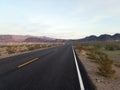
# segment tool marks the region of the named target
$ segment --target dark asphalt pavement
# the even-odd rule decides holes
[[[75,61],[73,53],[72,46],[68,45],[64,45],[66,46],[62,46],[45,49],[19,55],[5,58],[4,59],[0,59],[0,90],[81,90],[80,87],[78,76],[76,68]],[[86,90],[95,90],[94,86],[89,79],[83,65],[81,63],[79,59],[76,54],[77,60],[83,81],[85,89]]]

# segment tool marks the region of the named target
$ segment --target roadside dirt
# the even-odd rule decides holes
[[[113,79],[109,79],[104,77],[97,73],[97,69],[98,65],[90,60],[91,59],[88,59],[84,51],[81,53],[77,51],[77,53],[86,70],[87,71],[90,78],[97,88],[97,90],[120,90],[120,68],[118,67],[113,66],[113,67],[116,72],[115,77]]]

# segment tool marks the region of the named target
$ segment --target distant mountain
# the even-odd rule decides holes
[[[115,33],[112,37],[116,40],[120,40],[120,34],[118,32],[116,35]]]
[[[27,36],[17,35],[0,35],[0,42],[21,42],[25,40],[27,38],[31,36]]]
[[[102,34],[104,35],[99,35],[101,36],[97,37],[97,40],[102,41],[104,41],[113,40],[112,36],[107,34]]]
[[[25,39],[24,42],[65,42],[65,40],[61,39],[55,39],[47,37],[32,37]]]
[[[22,35],[0,35],[0,42],[63,42],[66,40],[60,39],[56,39],[43,36],[40,37],[36,36]]]
[[[93,35],[90,36],[80,40],[87,41],[94,41],[92,40],[96,41],[97,40],[97,36]]]
[[[115,40],[120,41],[120,33],[117,33],[113,35],[104,34],[99,36],[92,35],[81,39],[74,40],[70,40],[58,39],[42,36],[36,36],[22,35],[0,35],[0,43],[13,42],[18,42],[16,43],[23,42],[33,42],[34,43],[39,42],[37,43],[44,42],[64,42],[68,43],[75,42],[80,42],[95,41],[108,41]]]
[[[120,33],[117,33],[113,35],[104,34],[99,36],[92,35],[81,39],[75,40],[78,41],[82,42],[89,41],[105,41],[118,40],[120,41]]]
[[[0,35],[0,42],[4,42],[13,41],[13,39],[11,35]]]

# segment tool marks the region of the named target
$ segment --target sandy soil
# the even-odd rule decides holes
[[[88,74],[93,82],[97,88],[97,90],[120,90],[120,68],[118,67],[113,66],[114,70],[116,71],[115,78],[113,79],[108,79],[102,76],[97,73],[97,69],[98,65],[90,60],[90,58],[89,60],[85,54],[85,52],[79,53],[77,50],[77,53],[81,61],[85,67],[85,68],[88,73]]]

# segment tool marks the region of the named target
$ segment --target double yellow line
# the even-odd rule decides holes
[[[40,58],[35,58],[33,59],[28,61],[24,63],[17,66],[17,68],[20,68],[25,66],[33,62],[38,60]]]

